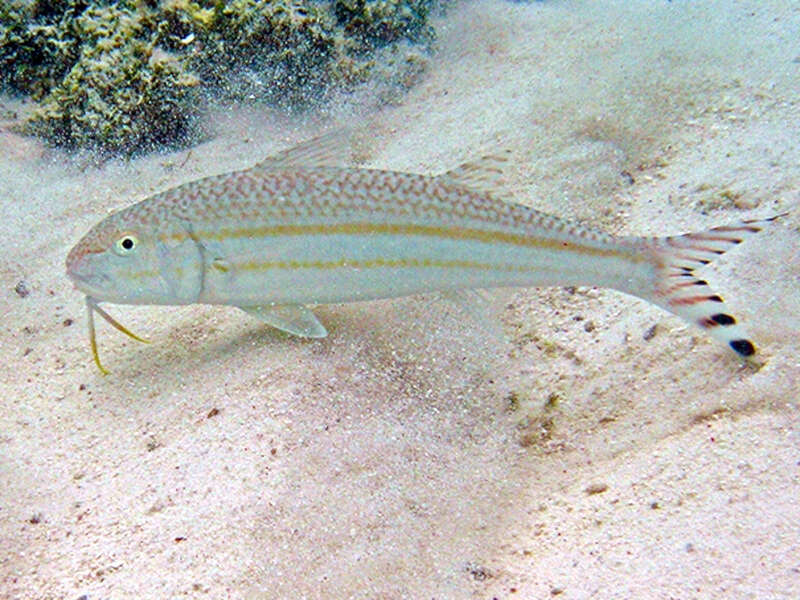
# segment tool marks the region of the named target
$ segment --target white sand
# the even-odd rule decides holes
[[[187,153],[105,163],[100,169],[0,130],[0,201],[2,205],[2,411],[0,421],[0,597],[7,598],[303,598],[800,598],[800,434],[798,430],[800,298],[800,103],[799,12],[787,1],[617,2],[478,2],[453,11],[441,26],[441,50],[425,80],[398,106],[376,114],[348,107],[329,111],[332,119],[373,122],[375,136],[361,149],[369,165],[434,173],[501,146],[513,150],[512,187],[520,201],[621,234],[666,234],[791,211],[768,231],[726,255],[704,275],[744,320],[767,362],[759,372],[742,367],[731,352],[653,306],[606,290],[521,290],[498,296],[497,316],[510,342],[494,340],[447,304],[418,299],[321,308],[330,338],[311,342],[287,338],[231,308],[112,307],[112,314],[154,343],[140,346],[101,323],[98,342],[110,376],[102,377],[90,360],[82,299],[64,275],[63,260],[72,243],[104,215],[154,191],[211,173],[247,166],[267,152],[318,132],[327,115],[292,123],[263,111],[238,111],[214,117],[219,136]],[[13,289],[22,279],[32,291],[23,299]]]

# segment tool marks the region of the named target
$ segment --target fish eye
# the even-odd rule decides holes
[[[125,233],[114,243],[114,250],[118,255],[123,256],[129,255],[135,250],[138,245],[138,240],[133,234]]]

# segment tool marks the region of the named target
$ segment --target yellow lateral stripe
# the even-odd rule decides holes
[[[439,237],[457,240],[470,240],[491,243],[506,243],[526,247],[535,247],[547,249],[569,250],[595,256],[608,256],[619,255],[619,250],[610,248],[600,248],[579,244],[573,241],[540,238],[528,235],[468,228],[404,224],[345,223],[341,224],[277,225],[235,228],[222,228],[216,231],[208,230],[195,231],[194,235],[199,238],[220,241],[233,238],[244,238],[271,237],[285,235],[365,235],[370,234],[417,235]],[[181,239],[186,237],[184,232],[174,234],[174,238]]]
[[[537,268],[520,265],[499,265],[460,260],[440,260],[423,258],[425,259],[374,259],[361,261],[344,259],[333,261],[298,261],[294,260],[265,262],[253,260],[241,263],[232,263],[228,269],[239,272],[248,271],[264,271],[274,269],[315,269],[326,270],[349,267],[358,269],[381,268],[453,268],[484,270],[495,270],[509,272],[529,272]],[[129,274],[132,280],[138,280],[156,277],[160,274],[155,270],[144,270]],[[184,269],[178,268],[173,272],[179,277],[183,275]]]
[[[457,268],[485,270],[519,271],[523,272],[531,269],[529,267],[512,265],[496,265],[460,260],[412,259],[375,259],[359,261],[342,259],[334,261],[278,261],[268,262],[250,261],[243,263],[235,264],[235,269],[243,271],[254,271],[276,269],[317,269],[324,270],[349,267],[358,269],[381,268],[424,268],[428,267],[435,268]]]

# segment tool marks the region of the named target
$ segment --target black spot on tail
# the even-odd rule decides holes
[[[721,313],[710,316],[711,320],[720,325],[727,326],[735,324],[736,322],[735,318],[730,315]]]
[[[752,356],[755,352],[755,348],[753,344],[748,340],[744,339],[739,339],[730,341],[729,344],[734,351],[743,356]]]

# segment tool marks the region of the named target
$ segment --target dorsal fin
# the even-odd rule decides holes
[[[338,128],[321,135],[305,141],[295,146],[288,148],[268,157],[255,165],[255,168],[266,169],[278,169],[293,166],[342,166],[347,163],[351,148],[351,131],[346,128]]]
[[[500,197],[504,195],[503,189],[506,183],[505,172],[507,168],[510,152],[506,151],[498,154],[484,156],[475,161],[465,163],[439,176],[443,180],[477,191],[488,193],[496,197]]]

